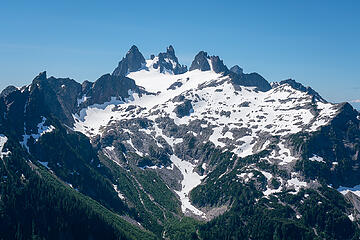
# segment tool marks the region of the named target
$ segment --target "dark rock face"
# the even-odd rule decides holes
[[[185,116],[189,116],[190,114],[190,112],[193,108],[190,100],[185,100],[184,102],[177,106],[174,110],[175,114],[176,112],[177,117],[181,118]]]
[[[197,69],[203,71],[207,71],[211,70],[208,60],[208,56],[206,52],[202,51],[200,51],[195,57],[190,67],[189,71],[195,70]]]
[[[0,131],[4,133],[5,132],[5,128],[4,124],[5,126],[6,114],[7,110],[4,102],[4,99],[0,97]]]
[[[93,104],[102,104],[105,102],[110,101],[112,97],[123,100],[129,97],[129,89],[140,94],[145,91],[137,87],[133,79],[121,76],[115,76],[108,74],[102,76],[94,83],[86,81],[82,84],[68,78],[63,78],[47,77],[46,72],[43,72],[34,78],[31,85],[23,87],[20,91],[14,87],[9,87],[4,90],[0,96],[0,127],[6,130],[6,126],[10,126],[13,135],[17,137],[19,141],[22,141],[22,134],[30,134],[38,131],[38,124],[42,121],[42,117],[49,119],[56,119],[60,122],[71,127],[74,122],[73,114],[83,108]],[[85,95],[88,101],[80,103],[79,101]]]
[[[129,97],[129,90],[140,93],[139,89],[136,85],[134,80],[123,76],[116,76],[108,74],[105,74],[98,79],[86,95],[91,98],[87,101],[87,105],[97,104],[101,104],[107,102],[111,100],[111,97],[115,97],[123,100]]]
[[[314,154],[323,157],[325,164],[321,164],[317,162],[312,162],[304,160],[298,163],[298,168],[302,170],[306,176],[311,178],[320,177],[324,178],[336,188],[340,186],[352,186],[357,185],[360,177],[360,171],[359,167],[360,163],[360,144],[360,121],[358,118],[358,112],[348,103],[344,103],[340,108],[337,116],[327,125],[321,128],[321,130],[312,136],[310,138],[300,149],[304,149],[304,155],[308,158],[312,157]],[[333,163],[337,163],[336,167],[334,167]]]
[[[7,87],[0,93],[0,97],[5,97],[12,93],[12,92],[17,91],[19,90],[14,86],[9,86]]]
[[[82,91],[83,93],[87,93],[91,88],[93,84],[93,82],[88,81],[84,81],[82,84]]]
[[[108,74],[102,76],[94,83],[86,81],[82,84],[68,78],[63,78],[47,77],[46,72],[42,72],[33,80],[31,85],[24,87],[20,90],[14,87],[9,87],[3,91],[0,97],[0,128],[6,129],[6,126],[11,126],[12,133],[21,142],[23,133],[30,134],[38,131],[38,124],[42,121],[42,117],[49,119],[55,118],[62,123],[70,127],[74,122],[73,114],[83,108],[93,104],[101,104],[105,102],[110,101],[112,97],[123,100],[129,97],[129,89],[140,94],[144,91],[135,85],[134,80],[121,76],[115,76]],[[79,100],[85,95],[87,97],[87,101],[79,104]]]
[[[167,48],[167,52],[166,53],[171,56],[174,56],[175,58],[175,51],[172,45],[171,45]]]
[[[175,90],[177,88],[182,86],[183,85],[182,82],[177,82],[179,81],[175,82],[166,90]]]
[[[228,68],[224,65],[222,60],[217,56],[211,56],[209,57],[207,53],[203,51],[200,51],[195,57],[193,61],[189,70],[191,71],[197,69],[201,70],[202,71],[208,71],[212,69],[214,72],[219,73],[226,73],[228,72]]]
[[[137,71],[145,66],[146,62],[143,56],[135,45],[133,45],[126,55],[119,63],[117,68],[113,71],[112,75],[117,76],[125,76],[129,73],[132,72]]]
[[[6,125],[11,126],[13,134],[17,136],[20,140],[24,132],[29,133],[37,132],[37,124],[42,121],[42,117],[50,118],[55,117],[60,121],[69,126],[73,123],[73,119],[72,115],[77,107],[77,99],[81,92],[81,85],[73,80],[68,78],[55,78],[53,77],[47,78],[46,72],[43,72],[33,79],[32,85],[24,87],[20,90],[12,88],[4,92],[1,98],[6,110],[3,123]]]
[[[243,69],[237,65],[234,65],[234,66],[230,68],[230,71],[239,75],[242,75],[243,73]]]
[[[72,114],[77,107],[77,100],[81,95],[82,90],[82,86],[79,83],[74,80],[67,78],[60,78],[50,77],[49,79],[48,77],[48,82],[51,87],[55,93],[60,104],[67,117],[68,118],[72,118]]]
[[[228,72],[228,68],[224,65],[223,61],[217,56],[211,56],[210,59],[212,66],[213,71],[217,73],[226,73]]]
[[[262,91],[267,91],[271,89],[271,86],[268,81],[263,78],[262,76],[257,73],[244,74],[240,75],[230,72],[229,75],[232,79],[233,84],[240,85],[240,86],[257,87],[257,90]]]
[[[77,100],[81,94],[82,90],[82,86],[74,80],[67,78],[56,78],[52,77],[48,78],[46,76],[46,72],[43,72],[36,77],[33,81],[30,88],[29,99],[27,104],[26,115],[29,121],[33,119],[34,124],[39,122],[40,116],[46,116],[49,114],[56,116],[59,120],[64,122],[65,124],[70,125],[73,123],[73,119],[72,115],[75,111],[77,107]]]
[[[14,91],[6,95],[0,96],[0,107],[2,113],[0,117],[2,120],[0,126],[3,130],[7,128],[6,126],[10,127],[12,133],[16,136],[21,136],[24,132],[24,110],[27,99],[29,94],[28,91],[23,93],[20,91]]]
[[[286,79],[288,80],[284,80],[279,83],[280,85],[287,84],[288,84],[293,88],[300,91],[305,92],[313,96],[313,100],[321,101],[326,103],[327,101],[321,97],[319,93],[318,93],[310,87],[306,87],[292,79]]]
[[[158,57],[158,61],[152,66],[156,69],[160,68],[160,72],[164,72],[169,71],[173,72],[175,74],[181,74],[187,72],[187,67],[184,65],[180,65],[176,56],[174,48],[170,45],[165,53],[159,53]]]

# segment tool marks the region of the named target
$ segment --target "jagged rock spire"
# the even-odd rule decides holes
[[[117,76],[125,76],[129,73],[132,72],[137,71],[145,66],[146,62],[143,56],[135,45],[133,45],[127,53],[125,57],[120,61],[117,68],[113,71],[112,75]]]
[[[208,60],[208,56],[207,52],[201,51],[195,56],[195,57],[190,67],[189,71],[195,70],[197,69],[203,71],[207,71],[211,70]]]
[[[174,56],[175,58],[175,51],[172,45],[170,45],[167,49],[167,54],[171,56]]]
[[[223,63],[223,61],[218,57],[220,56],[208,56],[207,52],[201,51],[195,56],[195,57],[193,61],[189,70],[191,71],[197,69],[201,70],[202,71],[207,71],[212,70],[216,72],[217,73],[221,73],[221,72],[225,73],[229,70],[227,68]]]
[[[243,73],[243,69],[237,65],[234,65],[234,66],[230,68],[230,71],[239,75],[242,75]]]
[[[47,78],[47,72],[45,71],[41,72],[38,74],[39,75],[35,77],[34,80],[46,80]]]
[[[175,54],[175,51],[172,45],[171,45],[167,48],[165,53],[159,53],[158,57],[157,58],[153,64],[153,68],[157,69],[160,68],[160,72],[167,72],[165,71],[171,72],[175,74],[181,74],[187,72],[187,67],[184,65],[180,65],[178,61],[178,59]],[[155,59],[155,56],[150,59]]]

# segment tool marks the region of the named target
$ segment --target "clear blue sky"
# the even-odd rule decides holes
[[[327,99],[335,102],[348,101],[360,98],[360,1],[311,1],[130,1],[6,1],[1,1],[0,16],[0,90],[10,84],[18,86],[28,84],[40,71],[47,70],[49,75],[60,77],[69,77],[81,82],[87,79],[93,81],[105,73],[111,72],[133,43],[137,45],[146,58],[152,53],[163,51],[169,44],[173,45],[180,61],[188,66],[198,50],[204,50],[213,55],[219,55],[229,67],[235,64],[242,66],[245,72],[258,72],[270,81],[277,81],[292,77],[305,85],[310,85]]]

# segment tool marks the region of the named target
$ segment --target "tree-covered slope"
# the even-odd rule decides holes
[[[101,238],[108,239],[158,239],[153,234],[149,232],[132,225],[124,220],[119,215],[100,204],[91,198],[71,188],[34,159],[29,157],[18,144],[9,140],[5,146],[11,152],[8,157],[3,157],[0,166],[1,178],[0,223],[1,239],[97,239]]]

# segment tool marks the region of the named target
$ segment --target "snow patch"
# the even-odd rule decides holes
[[[284,144],[283,143],[279,143],[278,145],[280,149],[279,151],[280,157],[282,160],[283,161],[278,164],[280,165],[284,165],[292,162],[296,160],[296,158],[292,156],[290,150],[286,148]]]
[[[113,184],[113,187],[116,192],[117,192],[118,196],[121,200],[125,200],[125,196],[120,192],[117,185]]]
[[[267,189],[262,193],[267,197],[272,194],[281,192],[282,190],[282,186],[281,186],[277,189],[272,189],[268,187],[270,186],[267,186]]]
[[[272,174],[261,170],[260,172],[265,176],[268,181],[273,177]]]
[[[254,175],[253,172],[249,172],[251,173],[245,173],[237,174],[238,179],[239,178],[242,178],[245,183],[249,182]]]
[[[21,145],[26,148],[29,153],[28,141],[30,138],[31,137],[37,142],[40,137],[47,133],[51,133],[54,129],[55,131],[55,127],[51,125],[49,126],[45,126],[45,123],[47,119],[44,117],[42,117],[42,122],[40,122],[37,126],[38,129],[37,132],[38,133],[26,134],[26,127],[24,127],[24,130],[23,141],[20,142]]]
[[[207,167],[206,165],[208,164],[204,163],[203,162],[202,167],[205,171]]]
[[[173,163],[181,172],[183,176],[183,180],[181,181],[182,187],[181,191],[176,191],[180,198],[180,200],[182,204],[182,210],[185,214],[186,211],[190,211],[196,215],[200,216],[205,219],[205,214],[190,203],[189,195],[190,191],[201,183],[201,180],[206,176],[201,176],[195,172],[194,171],[195,166],[189,162],[181,160],[177,156],[173,155],[172,154],[170,158]]]
[[[85,93],[80,99],[77,99],[77,105],[79,108],[80,104],[84,103],[89,99],[92,97],[87,97]]]
[[[306,187],[307,187],[307,183],[303,181],[301,181],[296,177],[294,178],[293,178],[289,180],[287,180],[287,185],[291,187],[295,187],[294,188],[297,194],[301,188]]]
[[[2,160],[4,156],[5,157],[7,156],[11,153],[10,151],[4,152],[3,153],[4,146],[8,140],[8,139],[5,135],[1,134],[0,135],[0,157]]]
[[[337,114],[338,110],[335,106],[337,106],[335,104],[319,102],[316,103],[316,106],[319,111],[320,111],[314,122],[310,128],[309,131],[315,131],[319,129],[320,127],[325,125],[329,123],[330,119],[334,117]]]
[[[323,158],[314,154],[313,157],[309,158],[310,161],[315,161],[319,162],[326,163]]]

